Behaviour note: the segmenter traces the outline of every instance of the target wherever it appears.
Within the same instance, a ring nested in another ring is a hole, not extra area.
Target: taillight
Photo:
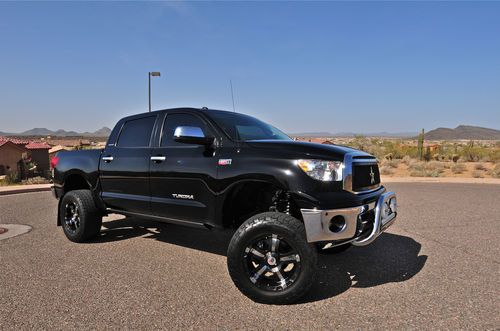
[[[51,159],[50,164],[51,169],[55,169],[55,168],[57,165],[59,161],[59,157],[55,156]]]

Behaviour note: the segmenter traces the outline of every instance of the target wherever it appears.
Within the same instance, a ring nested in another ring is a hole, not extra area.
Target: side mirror
[[[206,137],[203,132],[201,128],[197,127],[189,126],[180,126],[175,129],[174,134],[174,141],[181,143],[201,145],[209,146],[213,144],[215,139],[214,137]]]

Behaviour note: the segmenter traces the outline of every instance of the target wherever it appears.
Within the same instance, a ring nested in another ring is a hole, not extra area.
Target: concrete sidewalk
[[[5,186],[0,186],[0,196],[3,195],[8,195],[13,194],[24,193],[35,192],[50,191],[52,184],[37,184],[33,185],[27,185]]]

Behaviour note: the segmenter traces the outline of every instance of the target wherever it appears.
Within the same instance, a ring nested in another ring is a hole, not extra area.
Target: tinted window
[[[197,127],[201,128],[206,137],[208,135],[206,126],[204,122],[196,116],[191,114],[167,114],[163,128],[161,142],[161,146],[172,146],[185,145],[187,144],[179,143],[174,141],[174,132],[177,127],[182,126],[186,126]]]
[[[152,131],[156,119],[156,115],[148,117],[126,121],[121,131],[118,141],[117,146],[120,147],[148,147],[150,144],[150,139]]]
[[[274,127],[253,117],[247,115],[222,111],[210,111],[206,113],[234,140],[242,141],[251,140],[266,140],[270,139],[275,140],[292,140],[287,135]]]

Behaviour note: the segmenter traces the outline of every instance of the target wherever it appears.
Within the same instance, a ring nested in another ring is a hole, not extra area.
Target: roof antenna
[[[232,80],[230,80],[230,82],[231,94],[232,98],[233,112],[235,112],[235,108],[234,97],[233,89]]]

